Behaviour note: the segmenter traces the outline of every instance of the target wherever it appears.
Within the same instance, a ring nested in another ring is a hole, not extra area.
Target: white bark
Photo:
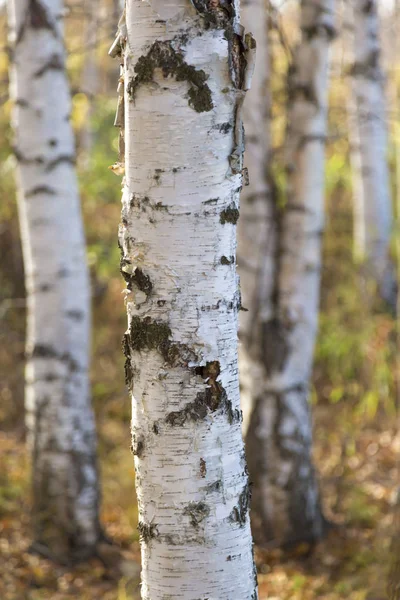
[[[381,68],[379,32],[378,4],[376,0],[360,0],[351,3],[353,27],[353,63],[350,70],[352,94],[349,119],[349,126],[353,175],[354,219],[354,249],[356,258],[365,263],[367,273],[377,284],[381,296],[392,305],[395,305],[395,283],[394,270],[389,253],[390,241],[393,224],[393,213],[390,189],[390,182],[386,156],[387,144],[386,103],[384,88],[384,76]]]
[[[129,327],[124,339],[127,382],[133,390],[132,428],[142,552],[142,599],[150,600],[180,599],[185,600],[248,600],[257,598],[248,508],[249,492],[241,429],[237,359],[237,314],[240,302],[235,262],[239,194],[242,183],[242,134],[240,108],[247,82],[246,60],[252,53],[238,33],[238,3],[181,0],[126,1],[126,24],[120,24],[124,58],[126,167],[120,239],[122,254],[121,269],[128,285],[126,299]]]
[[[93,134],[91,121],[93,116],[93,103],[99,88],[99,71],[97,59],[97,52],[99,21],[99,8],[97,0],[86,0],[84,4],[86,21],[84,31],[84,38],[83,42],[86,47],[85,58],[81,79],[81,89],[86,94],[89,104],[89,108],[87,118],[81,129],[79,139],[80,150],[83,154],[83,159],[88,162],[93,144]]]
[[[99,496],[96,463],[95,425],[91,409],[88,370],[90,314],[90,294],[83,233],[74,163],[74,142],[69,120],[70,98],[65,66],[61,19],[63,9],[62,0],[9,0],[10,42],[13,49],[13,64],[11,72],[11,95],[15,105],[13,120],[15,132],[15,151],[18,162],[18,199],[28,304],[26,388],[26,424],[33,455],[33,525],[36,549],[60,560],[75,560],[93,553],[100,534],[98,515]]]
[[[321,238],[324,216],[324,156],[326,133],[327,86],[329,45],[334,33],[334,0],[303,0],[301,7],[302,40],[293,53],[294,61],[289,74],[289,92],[287,146],[287,164],[288,190],[287,203],[283,210],[277,209],[273,195],[266,196],[266,224],[275,219],[275,232],[269,224],[270,234],[259,250],[265,262],[259,259],[259,264],[268,266],[269,282],[258,283],[256,313],[249,319],[258,325],[248,332],[247,347],[252,365],[252,411],[247,430],[246,443],[253,494],[252,508],[253,532],[258,543],[288,544],[321,538],[325,522],[321,513],[318,488],[311,457],[312,435],[308,396],[318,315],[321,253]],[[247,110],[254,115],[256,110],[249,105]]]
[[[247,94],[243,108],[243,116],[245,127],[245,164],[248,168],[250,185],[244,188],[241,197],[241,215],[238,224],[238,262],[243,306],[247,310],[240,312],[239,346],[241,390],[241,402],[244,415],[243,430],[246,434],[256,398],[266,376],[260,349],[261,344],[260,335],[261,323],[271,318],[276,246],[276,212],[271,192],[268,172],[270,159],[269,153],[270,143],[269,121],[270,111],[268,34],[268,17],[266,0],[246,0],[241,3],[241,18],[246,30],[251,31],[257,42],[257,59],[251,88]]]

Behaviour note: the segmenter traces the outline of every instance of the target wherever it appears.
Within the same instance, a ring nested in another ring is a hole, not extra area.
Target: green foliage
[[[371,503],[371,498],[362,488],[355,486],[352,490],[348,503],[346,505],[346,515],[349,524],[354,526],[369,527],[374,527],[380,512],[379,507]],[[363,553],[359,552],[354,558],[354,563],[358,566],[371,558],[370,553]]]
[[[314,385],[317,391],[318,401],[327,401],[333,404],[350,401],[354,408],[354,418],[365,418],[371,421],[380,409],[393,416],[394,409],[396,366],[395,320],[377,304],[374,288],[361,276],[359,268],[353,260],[352,245],[352,220],[351,191],[348,186],[348,157],[333,154],[328,161],[327,189],[332,187],[327,199],[327,225],[324,242],[319,330],[315,354]]]
[[[109,277],[117,274],[119,262],[119,251],[116,240],[120,212],[121,178],[117,178],[108,168],[116,159],[118,150],[117,145],[118,132],[113,126],[115,111],[116,100],[101,97],[94,104],[90,124],[94,141],[89,157],[83,157],[78,160],[80,188],[87,238],[89,263],[99,279],[106,281]],[[80,126],[87,126],[85,122]]]

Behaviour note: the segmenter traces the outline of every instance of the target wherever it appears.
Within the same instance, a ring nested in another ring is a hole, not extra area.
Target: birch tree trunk
[[[334,33],[334,0],[303,0],[301,4],[301,20],[302,40],[294,52],[294,62],[290,70],[288,84],[289,93],[287,143],[287,165],[288,195],[286,205],[282,211],[274,207],[274,199],[267,195],[266,222],[270,233],[259,251],[263,258],[259,262],[267,272],[258,269],[258,276],[270,276],[270,282],[256,282],[256,312],[246,345],[254,358],[252,402],[253,406],[246,435],[246,444],[250,475],[253,485],[252,515],[253,533],[258,543],[286,545],[319,539],[323,534],[325,522],[321,512],[318,487],[311,457],[312,431],[308,397],[318,316],[321,250],[324,208],[324,153],[326,134],[327,87],[329,46]],[[255,109],[249,104],[247,110],[255,115]],[[275,232],[270,223],[273,218],[275,222]]]
[[[386,103],[384,89],[384,77],[380,62],[380,53],[378,4],[376,0],[359,0],[349,4],[353,23],[353,63],[350,69],[352,94],[349,119],[350,125],[351,160],[353,172],[354,224],[354,250],[356,258],[365,263],[366,273],[377,285],[381,297],[393,307],[396,303],[396,285],[394,268],[389,254],[393,220],[393,213],[386,153],[387,145]]]
[[[86,121],[81,129],[79,139],[79,148],[82,153],[84,161],[88,164],[93,143],[92,119],[93,115],[93,106],[95,98],[99,88],[99,70],[97,60],[97,52],[99,22],[99,8],[97,0],[87,0],[84,2],[85,14],[84,43],[86,47],[85,54],[85,59],[81,79],[81,88],[88,98],[89,108]]]
[[[26,424],[33,462],[33,512],[34,548],[45,555],[67,562],[84,558],[93,553],[100,536],[98,513],[99,497],[96,462],[95,425],[91,409],[88,370],[90,311],[90,294],[83,232],[74,162],[74,141],[69,121],[70,97],[66,74],[61,20],[63,9],[61,0],[9,0],[10,42],[13,49],[13,64],[11,72],[11,94],[14,104],[15,153],[18,161],[18,197],[28,305],[26,386]]]
[[[236,266],[236,224],[239,214],[239,195],[242,184],[242,136],[241,107],[253,60],[254,40],[244,36],[238,21],[238,2],[190,0],[127,0],[125,21],[120,22],[118,39],[109,53],[116,54],[121,41],[124,60],[126,160],[122,215],[119,238],[122,253],[121,270],[127,283],[126,300],[129,326],[124,338],[127,382],[132,391],[132,445],[135,461],[142,560],[142,598],[148,600],[182,599],[255,600],[257,596],[249,518],[249,487],[242,439],[237,360],[237,315],[240,304]]]
[[[257,41],[257,59],[251,88],[247,94],[243,107],[246,147],[244,160],[249,172],[249,186],[244,188],[241,197],[241,215],[238,225],[238,264],[241,286],[242,302],[246,310],[240,313],[239,340],[240,338],[239,355],[241,393],[241,402],[244,418],[242,431],[246,432],[255,401],[267,378],[264,366],[260,335],[263,323],[271,318],[276,246],[276,217],[269,177],[270,121],[269,61],[268,44],[268,17],[266,0],[242,0],[241,18],[246,30],[251,31]]]

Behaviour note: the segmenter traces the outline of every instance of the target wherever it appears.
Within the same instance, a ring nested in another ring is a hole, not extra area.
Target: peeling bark
[[[88,369],[90,314],[90,293],[77,183],[74,168],[74,142],[69,122],[70,98],[66,75],[61,20],[63,6],[61,0],[9,0],[10,42],[13,49],[13,63],[11,71],[11,95],[14,101],[13,123],[15,132],[15,152],[18,162],[18,200],[28,300],[27,353],[25,403],[28,440],[32,450],[33,488],[33,505],[32,518],[34,538],[33,548],[45,555],[66,563],[86,558],[94,553],[101,534],[98,515],[99,499],[94,418],[91,410]]]
[[[142,599],[147,600],[183,599],[255,600],[257,595],[248,509],[247,473],[243,459],[237,361],[238,278],[235,269],[236,231],[242,175],[241,105],[248,83],[247,65],[254,50],[250,38],[244,38],[238,23],[236,2],[155,1],[128,0],[110,55],[122,54],[125,97],[125,173],[119,241],[122,254],[121,270],[127,284],[126,299],[129,326],[123,343],[126,360],[126,377],[132,393],[132,427],[142,560]]]
[[[393,309],[396,305],[396,290],[395,271],[390,255],[390,243],[393,225],[393,213],[387,157],[387,140],[386,103],[384,86],[385,80],[381,65],[380,53],[378,4],[376,0],[360,0],[349,5],[353,28],[352,51],[353,59],[349,72],[352,95],[349,109],[349,131],[351,147],[351,161],[353,172],[354,230],[354,253],[357,260],[364,263],[366,275],[376,283],[380,295]]]
[[[247,148],[251,185],[244,199],[242,213],[240,259],[244,305],[250,310],[241,320],[241,338],[244,342],[241,357],[245,419],[246,446],[252,490],[252,515],[253,535],[259,544],[289,545],[302,541],[312,542],[321,537],[324,529],[324,520],[321,512],[318,487],[311,457],[312,438],[308,394],[318,316],[320,269],[324,205],[324,146],[326,135],[327,78],[329,45],[334,33],[333,0],[303,1],[301,7],[302,40],[294,52],[294,61],[289,73],[288,127],[286,149],[288,193],[285,208],[277,209],[273,186],[268,179],[268,136],[260,135],[260,124],[264,121],[268,103],[265,98],[268,57],[263,2],[254,0],[246,5],[243,17],[252,28],[264,28],[258,35],[260,49],[262,39],[264,60],[258,66],[245,115],[246,129],[251,136]]]

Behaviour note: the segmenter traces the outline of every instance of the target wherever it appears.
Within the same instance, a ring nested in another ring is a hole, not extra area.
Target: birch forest
[[[400,600],[400,112],[400,0],[0,0],[0,600]]]

